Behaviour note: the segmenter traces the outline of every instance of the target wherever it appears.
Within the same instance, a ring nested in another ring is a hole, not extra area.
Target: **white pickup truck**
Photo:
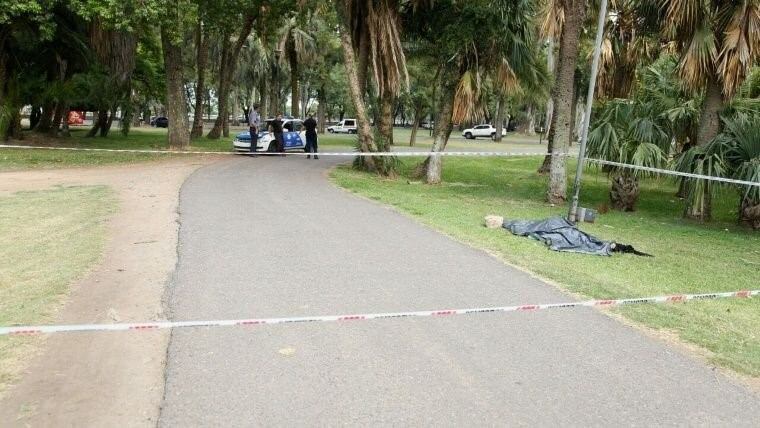
[[[328,127],[327,130],[330,133],[336,133],[357,134],[357,123],[356,119],[343,119],[338,124]]]
[[[462,136],[468,139],[474,139],[478,137],[486,137],[494,139],[496,135],[496,128],[489,124],[482,124],[474,127],[466,129],[462,132]],[[502,136],[506,136],[507,133],[506,128],[502,128]]]

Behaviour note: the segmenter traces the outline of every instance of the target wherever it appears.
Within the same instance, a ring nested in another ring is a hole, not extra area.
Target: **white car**
[[[357,134],[357,123],[356,119],[344,119],[337,124],[327,128],[327,131],[331,133],[336,133]]]
[[[468,139],[474,139],[478,137],[486,137],[494,139],[496,135],[496,128],[489,124],[482,124],[475,127],[466,129],[462,132],[462,136]],[[502,127],[502,136],[506,136],[507,134],[506,128]]]
[[[283,129],[284,149],[287,150],[301,149],[305,148],[305,129],[301,120],[295,119],[283,119]],[[265,151],[272,152],[276,151],[276,144],[274,140],[274,136],[268,130],[269,123],[274,119],[268,119],[262,123],[261,129],[258,135],[257,146],[255,151]],[[233,142],[233,150],[239,152],[249,152],[251,143],[250,137],[250,133],[248,131],[238,134]]]

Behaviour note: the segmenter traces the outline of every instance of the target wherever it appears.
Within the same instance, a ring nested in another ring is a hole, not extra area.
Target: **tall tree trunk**
[[[35,129],[36,132],[45,133],[49,132],[51,128],[54,114],[55,110],[56,103],[52,100],[46,100],[43,106],[42,110],[42,114],[39,121],[36,126]]]
[[[502,142],[502,136],[504,124],[505,106],[506,104],[504,96],[500,96],[497,103],[497,110],[495,118],[495,132],[494,141],[498,142]]]
[[[554,128],[551,128],[548,133],[547,140],[547,155],[545,155],[543,160],[537,171],[539,174],[544,175],[549,173],[550,169],[553,150],[554,132]]]
[[[708,79],[705,91],[705,97],[700,118],[700,123],[696,140],[697,146],[704,146],[714,139],[720,131],[720,119],[719,114],[723,106],[723,98],[721,86],[714,72]],[[692,183],[687,183],[692,189],[688,198],[686,207],[684,213],[684,217],[701,221],[707,221],[711,219],[711,186],[710,182],[690,180]]]
[[[132,98],[132,83],[131,79],[126,82],[126,97],[121,107],[122,111],[122,115],[120,125],[121,133],[124,137],[128,136],[130,131],[133,119],[134,113]]]
[[[60,136],[64,138],[66,138],[70,137],[70,130],[68,120],[70,112],[70,108],[67,105],[64,112],[61,127]]]
[[[317,111],[318,121],[318,131],[321,135],[325,133],[326,115],[326,104],[325,87],[323,83],[318,91],[317,95],[318,99],[318,107]]]
[[[386,91],[380,98],[380,114],[378,123],[378,131],[382,141],[377,142],[379,151],[388,151],[393,144],[394,110],[395,98],[390,91]]]
[[[239,117],[240,113],[239,108],[240,101],[238,92],[233,89],[231,99],[232,97],[232,122],[234,126],[240,126],[240,121]]]
[[[530,136],[534,136],[536,135],[535,130],[535,118],[534,109],[532,104],[529,104],[528,107],[526,114],[527,116],[528,122],[526,134]]]
[[[414,146],[416,143],[416,138],[418,130],[421,120],[422,113],[421,109],[415,107],[414,112],[414,117],[410,137],[409,146]]]
[[[300,105],[299,76],[299,67],[297,53],[294,46],[291,46],[287,51],[290,70],[291,101],[291,116],[297,119],[300,115],[299,109]]]
[[[369,67],[370,46],[369,41],[369,31],[366,27],[366,23],[364,23],[365,27],[364,31],[361,32],[361,36],[358,47],[358,83],[360,92],[363,98],[367,88],[367,79]]]
[[[209,48],[208,39],[208,32],[203,28],[203,24],[199,18],[196,30],[196,57],[197,77],[195,91],[194,115],[191,134],[191,138],[196,138],[202,136],[203,132],[203,112],[204,94],[206,93],[205,82],[205,75],[208,58],[208,52]]]
[[[100,137],[104,138],[108,136],[113,123],[114,118],[116,114],[116,107],[115,105],[110,109],[110,113],[107,117],[105,123],[102,123],[100,129]]]
[[[440,92],[441,99],[440,103],[438,116],[436,117],[434,126],[432,152],[443,152],[446,146],[452,130],[452,118],[454,101],[456,84],[456,79],[452,79],[446,80],[445,75],[442,81],[444,82]],[[442,167],[442,156],[429,156],[424,163],[425,171],[425,181],[429,184],[439,184],[441,181]]]
[[[376,152],[377,148],[374,141],[374,137],[372,133],[366,108],[361,90],[353,48],[350,35],[344,25],[340,32],[340,37],[342,49],[344,56],[344,62],[348,83],[349,94],[356,110],[358,142],[360,151],[365,152]],[[361,159],[365,168],[371,171],[378,171],[376,159],[372,157],[365,157]]]
[[[537,172],[542,175],[549,173],[551,162],[551,153],[553,152],[554,136],[552,125],[554,108],[554,101],[551,95],[546,102],[546,114],[544,124],[544,134],[547,139],[547,154],[544,158],[542,163],[539,167]],[[547,41],[547,69],[552,76],[556,78],[556,71],[554,55],[555,45],[553,38],[550,37]]]
[[[211,139],[218,139],[222,133],[228,116],[228,98],[231,86],[231,83],[241,50],[252,30],[255,19],[255,15],[247,15],[236,41],[233,45],[226,35],[223,42],[222,63],[220,69],[218,99],[218,108],[219,114],[213,128],[209,132],[207,137]],[[225,135],[228,135],[228,128]]]
[[[86,135],[87,138],[95,137],[102,128],[105,127],[108,121],[108,109],[105,107],[101,107],[97,112],[93,112],[93,125]]]
[[[221,137],[225,123],[228,117],[227,110],[230,86],[227,70],[229,63],[230,50],[232,44],[228,35],[224,35],[222,43],[219,75],[219,81],[217,93],[217,116],[214,125],[207,135],[208,139],[218,139]]]
[[[49,133],[52,136],[57,136],[61,121],[66,110],[68,110],[67,105],[69,101],[64,99],[64,94],[60,94],[57,98],[52,121]],[[58,64],[59,80],[60,84],[63,86],[66,80],[68,62],[56,53],[56,60]]]
[[[710,142],[720,132],[720,119],[719,114],[723,104],[722,88],[716,76],[713,75],[708,79],[705,93],[705,97],[700,118],[700,124],[697,136],[697,145],[703,146]]]
[[[547,137],[548,142],[549,141],[548,136],[552,121],[553,113],[554,101],[552,97],[548,97],[546,104],[546,115],[544,123],[544,132]],[[555,72],[554,47],[554,40],[550,37],[547,42],[547,68],[549,72],[552,76],[555,76]]]
[[[262,119],[265,119],[269,117],[269,99],[266,89],[267,89],[266,78],[262,77],[259,82],[259,111]]]
[[[30,114],[29,119],[29,129],[31,130],[35,128],[39,122],[41,117],[41,107],[37,105],[32,105]]]
[[[183,73],[182,50],[180,45],[174,43],[166,26],[161,26],[161,35],[165,68],[166,72],[166,94],[168,118],[168,142],[170,148],[182,150],[188,148],[190,141],[190,136],[189,131],[183,80]]]
[[[586,13],[586,0],[564,0],[565,17],[560,44],[558,68],[556,76],[556,80],[552,93],[555,110],[551,125],[554,129],[553,148],[551,159],[549,183],[547,194],[547,200],[551,203],[559,204],[565,202],[567,195],[566,157],[568,150],[574,118],[571,113],[574,98],[575,68],[579,51],[579,39]]]
[[[49,132],[50,135],[54,137],[58,135],[58,131],[61,126],[62,120],[66,111],[68,111],[68,103],[64,100],[59,100],[56,104],[56,106],[54,110],[54,114],[51,126]]]

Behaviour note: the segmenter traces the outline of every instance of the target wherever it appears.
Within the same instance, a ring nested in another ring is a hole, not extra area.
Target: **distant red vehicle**
[[[84,123],[85,112],[81,111],[70,111],[67,120],[69,125],[83,125]]]

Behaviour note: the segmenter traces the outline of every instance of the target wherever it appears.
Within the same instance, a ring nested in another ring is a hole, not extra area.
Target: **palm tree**
[[[521,88],[528,90],[538,88],[538,82],[545,81],[545,76],[537,61],[534,39],[533,2],[492,1],[480,0],[465,2],[451,1],[434,1],[431,5],[408,11],[407,18],[415,26],[409,25],[412,41],[418,54],[427,57],[436,64],[439,69],[435,104],[439,109],[435,122],[432,152],[440,152],[445,150],[453,124],[481,119],[485,114],[486,98],[485,81],[492,80],[497,91],[503,95],[515,93]],[[427,183],[436,184],[441,181],[442,157],[433,155],[429,157],[417,170],[424,175]]]
[[[672,151],[679,150],[690,140],[690,131],[698,116],[698,100],[692,99],[678,84],[673,78],[676,62],[673,57],[665,55],[642,72],[636,86],[632,99],[614,99],[604,102],[599,108],[588,139],[588,156],[611,161],[649,167],[662,167]],[[636,170],[613,167],[604,167],[612,175],[612,187],[610,193],[610,199],[613,207],[626,211],[634,210],[638,195],[638,180],[640,176]]]
[[[671,141],[668,131],[667,118],[650,103],[621,99],[616,99],[606,103],[602,108],[594,128],[590,133],[588,139],[588,153],[590,157],[598,157],[615,162],[657,168],[665,165]],[[639,194],[638,178],[641,172],[627,168],[613,167],[608,169],[612,177],[612,183],[610,193],[610,201],[613,207],[625,211],[634,211]]]
[[[561,7],[564,19],[559,42],[559,55],[552,94],[554,112],[552,118],[550,135],[552,148],[549,172],[549,184],[547,194],[547,200],[551,203],[561,204],[566,200],[567,192],[566,159],[571,137],[574,119],[572,112],[572,105],[575,98],[575,76],[576,64],[579,54],[579,43],[587,8],[586,0],[557,0]]]
[[[730,178],[745,181],[760,183],[760,114],[754,111],[754,114],[739,113],[733,117],[723,118],[723,130],[707,145],[694,147],[679,157],[677,165],[679,169],[702,174]],[[740,199],[738,214],[738,221],[749,225],[754,229],[760,229],[760,186],[738,185],[730,185],[739,189]],[[716,190],[717,186],[705,180],[698,180],[690,188],[689,198],[701,204],[710,203],[700,200],[705,195]]]
[[[667,3],[664,30],[666,37],[673,41],[680,56],[678,71],[683,82],[692,90],[704,92],[704,100],[698,129],[695,136],[697,145],[705,146],[720,132],[720,111],[738,90],[752,66],[757,63],[760,53],[760,0],[674,0]],[[710,217],[710,193],[694,198],[690,198],[685,216],[706,221]],[[688,193],[696,196],[694,189]],[[702,185],[695,182],[687,182],[696,185]]]
[[[280,33],[280,38],[276,49],[283,54],[282,60],[287,61],[290,69],[291,103],[291,116],[296,117],[300,117],[300,92],[299,88],[300,70],[300,66],[312,59],[316,54],[316,46],[314,38],[310,33],[311,16],[301,17],[293,16],[286,21]]]
[[[398,0],[342,0],[336,2],[336,6],[349,90],[357,114],[359,141],[359,149],[364,152],[388,151],[392,140],[392,112],[395,98],[408,80],[405,55],[401,43],[401,27]],[[375,138],[371,131],[364,97],[366,90],[367,74],[371,67],[382,112],[378,126],[380,138]],[[395,159],[389,157],[359,158],[359,164],[363,164],[367,169],[376,171],[383,175],[393,174],[395,167]]]

